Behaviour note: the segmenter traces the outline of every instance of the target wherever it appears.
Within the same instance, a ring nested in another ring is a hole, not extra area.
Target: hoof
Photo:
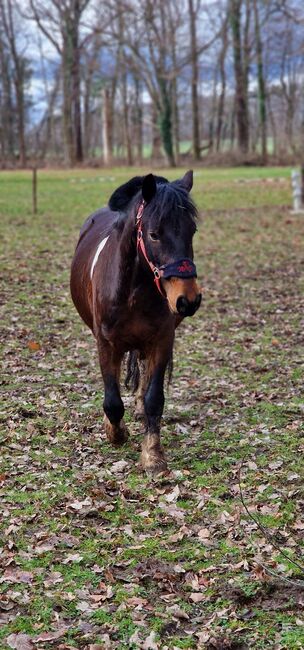
[[[113,425],[105,415],[104,420],[105,431],[108,441],[114,446],[118,447],[123,445],[127,441],[129,437],[129,433],[125,424],[122,420],[119,425]]]
[[[152,434],[146,434],[145,438],[142,445],[142,450],[140,459],[142,467],[146,473],[150,476],[155,476],[167,472],[168,470],[167,464],[164,455],[164,453],[159,441],[159,436]]]
[[[141,463],[143,468],[146,474],[149,478],[154,478],[166,475],[169,472],[167,464],[164,458],[160,459],[160,458],[154,460],[153,461],[152,459],[150,464],[146,464],[146,466],[144,466],[142,460]]]

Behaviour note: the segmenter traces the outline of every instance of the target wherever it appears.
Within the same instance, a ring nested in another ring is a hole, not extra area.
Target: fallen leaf
[[[50,642],[56,640],[65,635],[65,634],[69,628],[68,626],[64,626],[59,629],[53,632],[44,632],[38,635],[32,639],[34,643],[46,642]]]
[[[174,604],[174,605],[167,608],[167,612],[170,612],[171,615],[179,619],[189,620],[189,617],[187,613],[183,610],[176,604]]]
[[[126,605],[133,608],[133,607],[138,610],[140,610],[148,603],[147,599],[141,598],[142,597],[133,596],[135,597],[131,597],[126,600]]]
[[[39,351],[41,348],[40,344],[38,342],[30,340],[30,341],[27,342],[27,346],[29,350],[35,352],[35,351]]]
[[[165,495],[165,499],[168,503],[172,503],[177,501],[177,500],[180,495],[180,490],[178,485],[176,485],[173,490],[173,491]]]
[[[0,580],[0,582],[24,583],[29,583],[33,580],[34,576],[33,572],[28,571],[24,571],[19,569],[16,569],[8,568],[4,573]]]
[[[158,650],[159,648],[159,644],[155,642],[156,634],[154,631],[151,631],[150,635],[146,638],[142,646],[142,649],[145,650]]]
[[[76,554],[68,554],[68,556],[63,560],[62,561],[63,564],[66,564],[74,562],[80,563],[83,559],[83,555],[82,557],[79,553],[74,553]]]
[[[121,460],[116,462],[111,466],[111,472],[115,474],[124,472],[127,467],[128,467],[128,463],[125,460]]]
[[[298,473],[294,472],[292,472],[287,475],[287,481],[293,481],[298,479],[299,478],[300,478]]]
[[[275,461],[269,464],[269,468],[273,470],[280,468],[283,464],[283,461]]]
[[[210,536],[210,532],[208,528],[203,528],[199,530],[197,534],[200,539],[208,539]]]
[[[16,650],[32,650],[34,647],[31,638],[26,634],[21,633],[17,634],[12,634],[7,637],[6,641],[9,647]]]
[[[203,601],[206,598],[205,594],[201,593],[194,592],[190,594],[190,598],[194,603],[198,603]]]

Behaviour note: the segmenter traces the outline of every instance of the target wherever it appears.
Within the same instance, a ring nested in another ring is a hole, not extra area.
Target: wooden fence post
[[[32,182],[32,203],[33,209],[32,207],[33,213],[33,214],[37,214],[37,168],[35,167],[33,167]]]

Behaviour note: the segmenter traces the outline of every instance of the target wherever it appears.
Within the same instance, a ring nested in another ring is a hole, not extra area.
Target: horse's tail
[[[125,384],[126,388],[131,389],[132,393],[136,392],[139,386],[140,376],[140,368],[138,360],[138,351],[133,351],[128,353],[126,368],[126,373]],[[173,354],[171,354],[167,367],[167,376],[168,386],[171,382],[173,371]]]
[[[131,389],[134,394],[139,387],[140,373],[138,359],[138,355],[137,351],[133,351],[128,353],[127,364],[127,368],[125,382],[125,386]]]

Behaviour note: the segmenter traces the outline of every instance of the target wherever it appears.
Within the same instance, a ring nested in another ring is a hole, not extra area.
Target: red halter
[[[143,212],[145,205],[145,201],[143,200],[140,205],[136,216],[137,238],[137,249],[140,249],[143,255],[151,269],[154,276],[154,281],[158,290],[162,297],[167,298],[161,286],[160,279],[164,272],[160,269],[149,260],[146,250],[143,238],[142,225],[142,218]]]

